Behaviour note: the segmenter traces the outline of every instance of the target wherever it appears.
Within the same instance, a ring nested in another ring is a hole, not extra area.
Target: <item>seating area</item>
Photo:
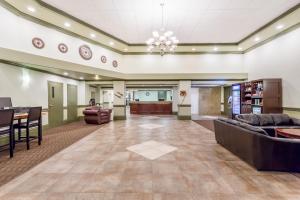
[[[38,140],[38,144],[41,145],[42,139],[42,107],[36,107],[16,108],[12,107],[12,103],[11,98],[7,97],[0,97],[0,132],[1,136],[8,136],[8,145],[6,144],[3,146],[9,146],[10,157],[13,157],[13,155],[16,143],[22,142],[26,142],[26,146],[28,151],[30,148],[30,141],[36,139]],[[35,136],[30,133],[35,127],[37,130],[37,136]],[[24,136],[22,136],[22,131],[25,131]],[[15,135],[17,130],[17,136]]]
[[[300,0],[98,0],[68,0],[0,0],[0,200],[270,200],[300,200],[300,59]]]
[[[235,116],[237,120],[224,118],[220,118],[214,121],[215,133],[216,141],[221,145],[258,170],[277,171],[300,172],[300,161],[299,157],[300,149],[300,141],[297,139],[281,137],[277,136],[276,132],[284,128],[288,130],[292,129],[297,130],[300,130],[300,119],[292,118],[285,114],[263,114],[259,115],[253,114],[243,114]]]

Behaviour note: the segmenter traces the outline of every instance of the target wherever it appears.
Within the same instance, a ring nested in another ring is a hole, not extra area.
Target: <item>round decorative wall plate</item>
[[[36,37],[32,39],[32,42],[33,46],[39,49],[42,49],[45,45],[44,41],[41,39]]]
[[[101,61],[102,63],[106,63],[107,61],[107,60],[106,56],[101,56]]]
[[[62,53],[67,53],[68,49],[67,45],[63,43],[60,43],[58,46],[59,51]]]
[[[115,59],[112,63],[113,67],[118,67],[118,63]]]
[[[90,60],[92,57],[92,52],[89,46],[85,45],[83,45],[79,47],[79,53],[82,58],[86,60]]]

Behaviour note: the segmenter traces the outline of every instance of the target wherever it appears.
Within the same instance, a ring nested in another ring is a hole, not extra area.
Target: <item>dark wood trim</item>
[[[191,104],[178,104],[178,107],[191,107]]]
[[[177,118],[179,120],[191,120],[191,116],[182,116],[178,115]]]
[[[113,120],[126,120],[128,118],[125,116],[115,116],[114,115]]]
[[[113,107],[126,107],[126,105],[113,105]]]
[[[291,111],[300,112],[300,108],[290,107],[283,107],[283,110],[286,111]]]

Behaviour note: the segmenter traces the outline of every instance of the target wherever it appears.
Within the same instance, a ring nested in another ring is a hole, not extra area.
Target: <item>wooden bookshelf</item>
[[[241,83],[241,114],[257,113],[282,113],[282,83],[281,79],[260,79],[257,80]]]

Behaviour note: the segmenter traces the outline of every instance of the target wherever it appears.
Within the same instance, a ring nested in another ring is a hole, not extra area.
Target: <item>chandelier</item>
[[[148,46],[148,47],[147,51],[151,52],[155,49],[157,49],[160,51],[160,55],[162,56],[167,52],[173,52],[177,46],[179,40],[174,36],[172,31],[165,31],[164,24],[164,3],[162,3],[160,4],[161,8],[161,12],[162,16],[161,21],[161,26],[160,31],[153,31],[152,33],[153,37],[149,38],[146,42],[146,43]]]

